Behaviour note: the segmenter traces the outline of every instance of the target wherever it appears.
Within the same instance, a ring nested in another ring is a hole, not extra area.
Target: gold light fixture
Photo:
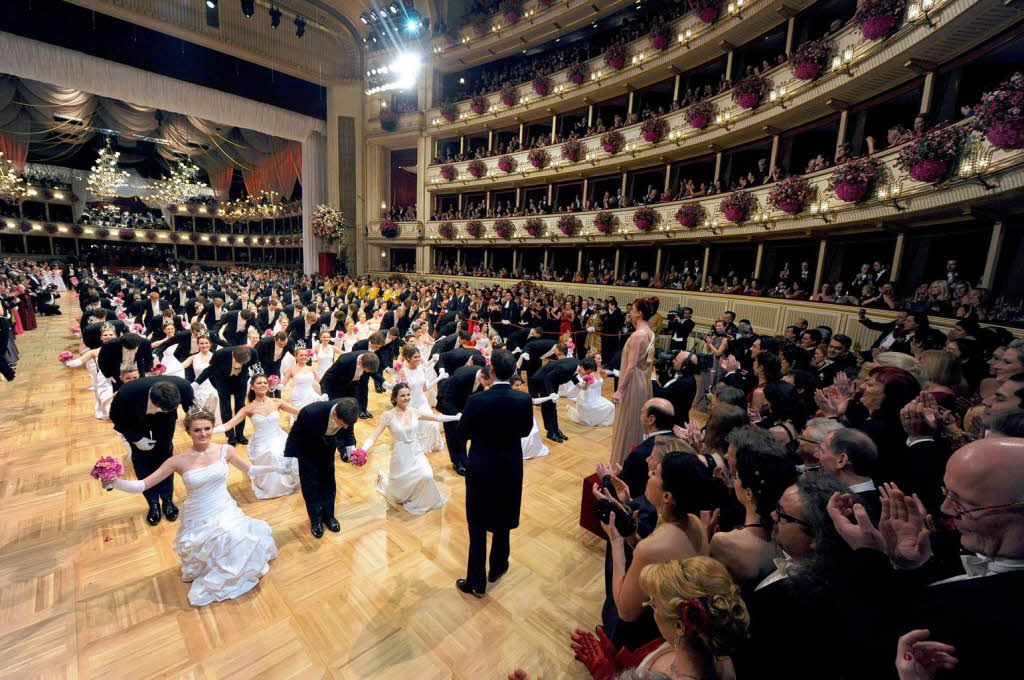
[[[117,197],[119,191],[127,182],[129,173],[118,168],[118,162],[120,154],[112,149],[111,141],[108,136],[104,147],[99,152],[96,163],[91,167],[88,182],[88,189],[93,196],[103,199],[112,199]]]
[[[13,161],[4,157],[4,153],[0,152],[0,197],[12,199],[19,199],[25,194],[25,188],[23,179],[16,171]]]

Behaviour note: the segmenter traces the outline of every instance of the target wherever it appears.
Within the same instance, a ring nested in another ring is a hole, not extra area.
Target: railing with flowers
[[[0,218],[0,234],[24,234],[30,236],[49,236],[59,238],[101,239],[111,241],[161,243],[189,245],[210,245],[244,247],[302,247],[301,236],[296,234],[284,235],[254,235],[189,232],[151,229],[139,229],[108,227],[16,218]]]
[[[833,36],[835,46],[827,70],[813,81],[794,77],[791,64],[785,63],[770,70],[763,78],[766,82],[766,96],[756,106],[745,108],[735,101],[731,90],[706,100],[715,114],[710,124],[703,119],[693,122],[690,109],[681,109],[662,116],[668,131],[663,136],[647,135],[653,142],[644,138],[644,122],[618,129],[622,142],[617,150],[602,143],[602,135],[593,135],[581,139],[582,157],[576,164],[564,158],[558,145],[544,147],[551,160],[541,168],[528,162],[528,155],[537,150],[524,150],[511,155],[486,159],[486,173],[478,180],[469,175],[466,162],[428,167],[425,180],[427,191],[442,191],[449,187],[487,185],[504,181],[510,184],[525,178],[543,177],[552,178],[566,168],[580,169],[586,164],[600,168],[621,165],[624,159],[660,158],[673,148],[684,147],[703,153],[711,144],[726,145],[735,138],[738,130],[759,130],[787,113],[789,109],[813,101],[823,101],[841,88],[864,82],[875,88],[889,87],[872,73],[878,66],[932,39],[955,19],[969,12],[983,13],[988,9],[1001,6],[994,0],[973,3],[968,0],[944,0],[933,6],[929,15],[936,21],[932,29],[922,20],[908,22],[885,41],[866,41],[857,25],[850,23]],[[512,172],[502,171],[498,164],[504,157],[515,160]],[[442,166],[451,178],[441,177]]]
[[[422,223],[418,221],[402,221],[378,220],[369,224],[366,228],[367,237],[373,240],[385,240],[390,241],[399,240],[418,239],[422,237],[424,232]],[[393,225],[396,232],[394,236],[386,236],[382,231],[382,222],[386,228]],[[385,223],[390,222],[390,225]]]

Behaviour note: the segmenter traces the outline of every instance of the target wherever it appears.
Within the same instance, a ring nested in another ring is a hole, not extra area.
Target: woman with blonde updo
[[[730,656],[748,636],[749,615],[738,586],[721,563],[709,557],[697,556],[685,560],[651,564],[644,568],[640,576],[641,586],[653,608],[655,621],[666,642],[642,661],[638,669],[661,672],[670,677],[709,680],[735,677]]]

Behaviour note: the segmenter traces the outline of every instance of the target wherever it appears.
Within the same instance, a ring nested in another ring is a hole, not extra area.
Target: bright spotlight
[[[206,0],[206,5],[208,8],[212,10],[217,8],[217,0]]]
[[[414,33],[418,31],[419,26],[419,22],[414,19],[408,19],[406,23],[406,30],[410,33]]]

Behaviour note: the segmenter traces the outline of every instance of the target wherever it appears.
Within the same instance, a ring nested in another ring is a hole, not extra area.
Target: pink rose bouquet
[[[361,467],[366,464],[368,456],[366,451],[362,449],[357,449],[349,453],[349,462],[357,467]]]
[[[124,472],[123,466],[117,459],[110,457],[103,457],[96,462],[90,474],[92,477],[100,480],[108,491],[113,489],[113,482],[123,476]]]
[[[64,351],[59,353],[58,360],[63,363],[69,361],[75,357],[71,352]]]

